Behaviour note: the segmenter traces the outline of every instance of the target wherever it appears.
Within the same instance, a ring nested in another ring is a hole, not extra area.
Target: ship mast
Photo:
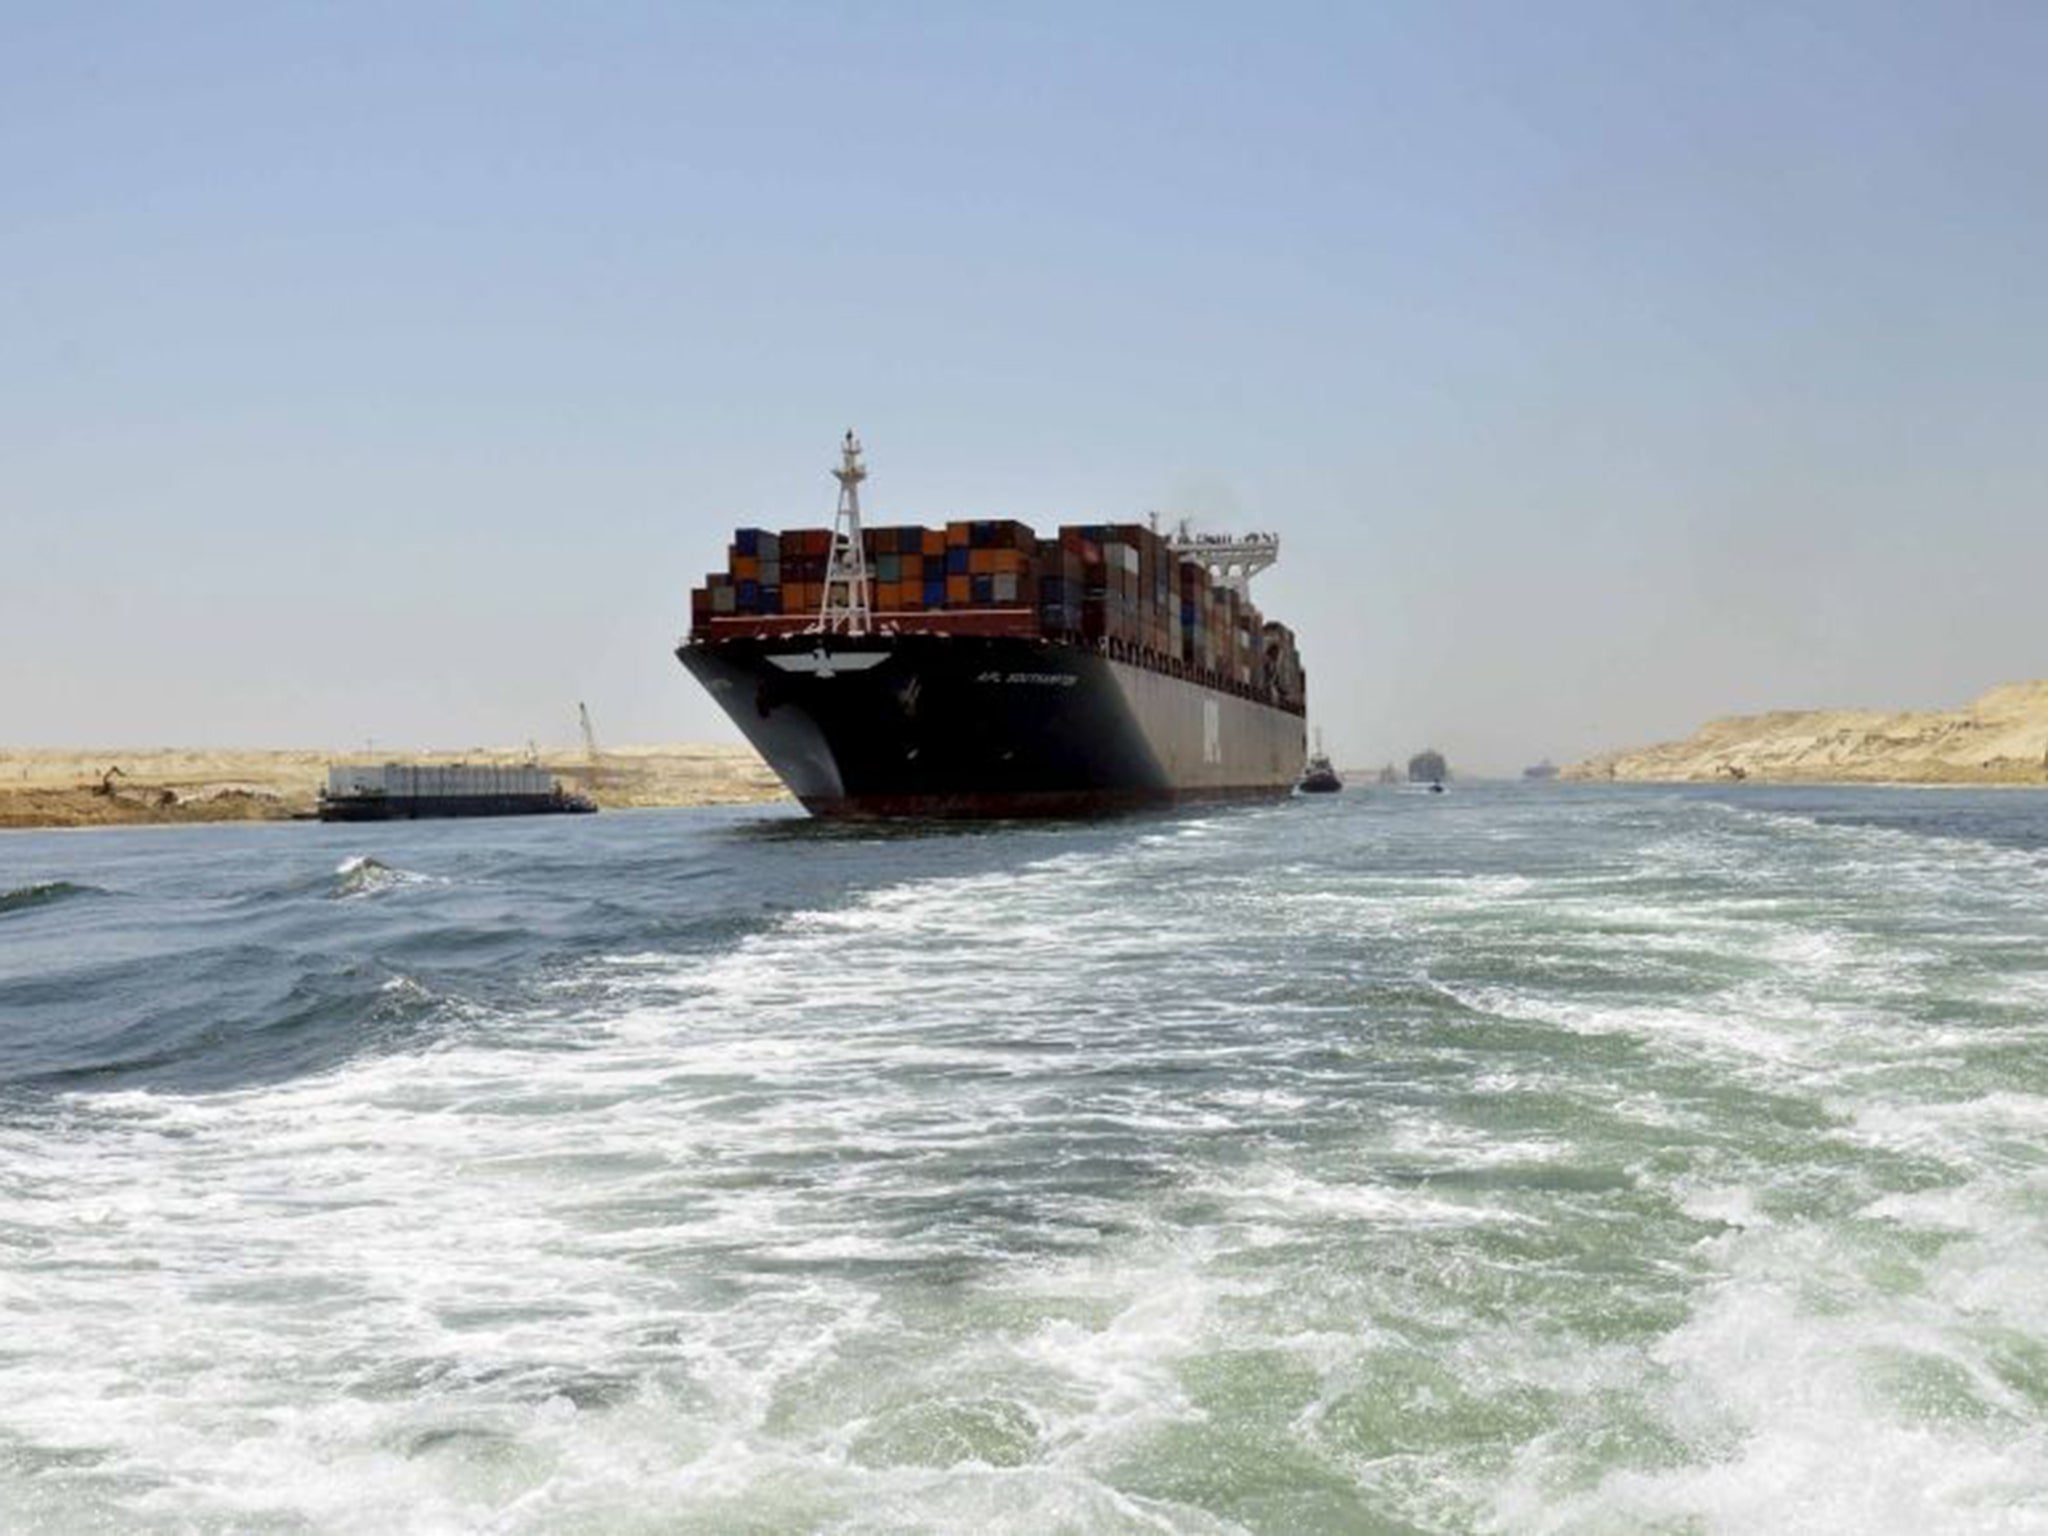
[[[852,430],[847,431],[842,446],[842,465],[832,472],[841,485],[818,628],[825,633],[841,632],[855,636],[868,634],[872,621],[868,573],[860,518],[858,486],[867,476],[860,459],[861,445]]]

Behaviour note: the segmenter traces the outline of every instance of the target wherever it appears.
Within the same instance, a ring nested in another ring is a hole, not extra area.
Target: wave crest
[[[366,896],[401,886],[433,883],[433,877],[391,866],[372,856],[359,854],[343,860],[336,868],[333,896],[343,899]]]
[[[39,908],[75,898],[106,894],[99,887],[62,880],[34,883],[0,893],[0,914]]]

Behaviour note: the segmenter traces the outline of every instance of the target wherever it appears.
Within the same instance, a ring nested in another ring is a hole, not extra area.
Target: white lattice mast
[[[851,429],[842,442],[842,465],[833,471],[841,487],[818,627],[826,633],[840,632],[862,636],[870,631],[872,619],[868,573],[860,518],[858,486],[867,476],[860,459],[861,445]]]

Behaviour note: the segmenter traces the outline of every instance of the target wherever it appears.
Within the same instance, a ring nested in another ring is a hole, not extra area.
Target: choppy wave
[[[1813,821],[1781,826],[1681,796],[1466,791],[1453,804],[1401,797],[1065,832],[820,840],[760,833],[712,815],[646,818],[642,843],[477,847],[446,832],[279,871],[268,964],[347,953],[346,1006],[311,1032],[364,1031],[376,1005],[436,1026],[204,1090],[164,1077],[74,1087],[0,1123],[0,1306],[35,1309],[0,1370],[0,1525],[543,1531],[567,1526],[875,1530],[2024,1529],[2048,1516],[2048,1179],[2038,1149],[2048,1118],[2048,912],[2025,880],[1990,878],[1938,840]],[[222,872],[220,915],[164,905],[170,942],[250,923],[254,862]],[[399,901],[325,901],[353,880]],[[526,927],[546,942],[466,959]]]
[[[106,895],[105,891],[96,886],[63,880],[33,883],[0,892],[0,915],[27,911],[88,897]]]
[[[340,862],[334,872],[330,894],[341,899],[366,897],[403,887],[436,883],[438,877],[396,867],[370,855],[353,855]]]

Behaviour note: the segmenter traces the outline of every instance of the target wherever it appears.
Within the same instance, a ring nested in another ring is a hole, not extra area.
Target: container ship
[[[330,766],[326,786],[319,798],[316,813],[320,821],[347,822],[594,812],[598,807],[586,797],[565,791],[544,769],[531,766],[414,765],[386,763],[375,765],[347,764]]]
[[[835,819],[1085,816],[1198,798],[1279,797],[1291,792],[1305,765],[1306,676],[1287,626],[1264,620],[1248,595],[1250,578],[1278,558],[1277,538],[1162,534],[1154,524],[1070,524],[1048,539],[1017,521],[951,521],[942,527],[862,525],[858,492],[867,472],[851,431],[841,447],[839,506],[832,529],[737,530],[725,567],[692,592],[691,631],[675,652],[811,814]]]

